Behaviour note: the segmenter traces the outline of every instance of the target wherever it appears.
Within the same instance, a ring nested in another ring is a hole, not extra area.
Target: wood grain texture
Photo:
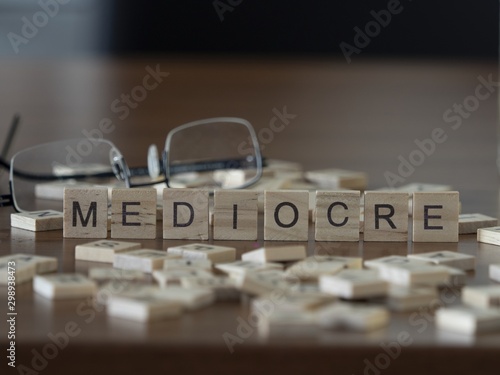
[[[316,204],[314,213],[315,219],[315,237],[316,241],[358,241],[360,237],[360,191],[342,191],[338,192],[332,191],[316,191]]]
[[[215,240],[257,240],[258,229],[257,225],[258,219],[258,197],[259,193],[254,191],[234,190],[217,190],[214,194],[214,224],[213,235]]]
[[[272,191],[265,191],[264,216],[264,240],[291,241],[307,241],[308,237],[309,211],[309,191],[297,191],[276,190]]]
[[[43,231],[58,230],[63,229],[63,214],[64,213],[52,210],[45,210],[41,211],[37,211],[17,213],[11,214],[11,226],[17,228],[28,230],[36,232]]]
[[[364,194],[364,241],[406,242],[408,238],[408,194],[395,192],[379,192],[371,191]]]
[[[94,187],[92,188],[64,188],[63,212],[64,216],[63,231],[63,237],[68,238],[107,238],[108,214],[108,189],[105,187]]]

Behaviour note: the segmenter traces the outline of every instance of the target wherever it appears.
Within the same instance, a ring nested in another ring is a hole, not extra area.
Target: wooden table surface
[[[10,153],[46,141],[82,136],[82,130],[93,131],[104,118],[112,119],[115,129],[108,136],[122,151],[131,165],[144,164],[149,143],[162,146],[169,129],[189,121],[216,116],[236,116],[248,119],[259,133],[266,157],[300,162],[306,170],[335,167],[368,172],[370,189],[387,186],[386,172],[397,173],[401,158],[407,159],[419,142],[430,137],[436,128],[442,128],[447,139],[436,147],[404,182],[446,183],[459,191],[464,214],[476,212],[498,216],[497,123],[497,88],[493,85],[481,88],[482,98],[474,101],[478,86],[489,80],[496,82],[497,63],[488,61],[362,60],[348,64],[340,60],[315,60],[213,59],[193,57],[125,60],[2,60],[0,64],[0,140],[4,139],[12,116],[16,111],[22,114],[22,123]],[[493,333],[470,337],[446,334],[435,329],[432,316],[423,311],[412,314],[393,314],[388,328],[367,334],[330,331],[276,333],[266,338],[253,331],[230,353],[223,341],[225,331],[236,335],[239,319],[247,319],[249,313],[246,304],[221,303],[178,319],[150,324],[139,324],[108,318],[100,306],[92,307],[87,300],[51,302],[33,293],[31,283],[17,287],[17,362],[35,371],[22,373],[63,374],[112,373],[127,374],[167,372],[253,374],[262,372],[352,374],[499,373],[500,333]],[[476,243],[475,235],[461,235],[459,244],[365,243],[315,243],[311,234],[307,244],[309,254],[329,254],[359,256],[368,259],[393,254],[404,254],[446,249],[478,256],[477,269],[468,275],[468,284],[488,284],[487,265],[493,262],[500,263],[500,247]],[[63,239],[61,231],[35,233],[9,227],[10,208],[1,208],[0,213],[0,256],[15,252],[54,256],[59,259],[59,271],[86,272],[93,263],[74,260],[74,246],[87,240]],[[168,72],[156,88],[149,91],[145,100],[118,114],[113,103],[142,83],[149,69]],[[48,362],[37,362],[36,351],[48,350],[49,335],[63,332],[68,322],[75,322],[81,331]],[[408,332],[412,343],[388,361],[383,363],[384,347],[395,341],[402,332]],[[445,115],[464,102],[478,104],[464,114],[459,127]],[[271,119],[284,111],[289,114],[289,121],[281,131],[269,133]],[[240,254],[263,243],[261,225],[259,242],[215,242],[235,246]],[[163,249],[184,241],[140,240],[145,247]],[[2,317],[0,344],[5,354],[7,323]],[[0,192],[7,192],[6,175],[2,171]],[[458,294],[443,295],[451,303],[459,303]],[[6,358],[2,355],[1,371],[8,367]]]

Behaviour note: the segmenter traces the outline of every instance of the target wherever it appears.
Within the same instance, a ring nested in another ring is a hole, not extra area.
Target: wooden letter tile
[[[408,238],[408,194],[403,192],[379,192],[371,191],[364,194],[364,241],[402,242],[406,242]]]
[[[413,195],[413,242],[458,242],[459,193],[455,192],[415,192]]]
[[[124,253],[115,254],[113,265],[114,268],[129,270],[137,270],[148,273],[152,273],[153,270],[162,269],[164,265],[164,261],[167,259],[171,259],[180,258],[180,255],[170,254],[164,251],[148,249],[140,249]]]
[[[38,275],[34,277],[33,284],[33,288],[35,292],[49,299],[70,299],[74,298],[91,297],[97,290],[97,286],[94,282],[82,275],[78,274],[51,274],[53,275],[40,276]]]
[[[214,240],[257,240],[258,201],[258,193],[254,191],[236,190],[217,190],[214,194]]]
[[[414,259],[420,260],[431,263],[453,267],[466,271],[475,269],[475,257],[470,255],[449,251],[444,250],[442,251],[430,252],[426,253],[414,254],[408,255],[409,258]]]
[[[187,245],[177,246],[167,248],[168,253],[180,255],[184,258],[189,259],[208,259],[215,263],[221,263],[234,262],[236,258],[236,249],[232,247],[210,245],[208,244],[191,244]]]
[[[477,241],[479,242],[500,246],[500,226],[495,227],[477,229]]]
[[[485,308],[483,309],[494,308],[500,309],[500,285],[483,285],[481,286],[465,286],[462,291],[462,302],[467,305],[479,308]]]
[[[78,260],[113,263],[114,259],[115,253],[130,251],[142,248],[141,244],[128,242],[108,240],[100,240],[94,242],[78,245],[75,248],[75,259]]]
[[[300,260],[306,258],[306,250],[305,246],[301,245],[290,245],[284,246],[265,247],[247,252],[243,254],[241,259],[244,261],[249,261],[262,263],[271,262],[284,262]]]
[[[435,317],[435,323],[438,329],[463,334],[472,335],[483,332],[493,333],[500,330],[500,311],[497,309],[480,309],[463,306],[457,306],[455,307],[448,307],[437,310]]]
[[[155,189],[113,189],[112,194],[111,238],[153,239],[156,238],[156,208],[157,194]]]
[[[314,213],[315,217],[315,241],[359,241],[360,225],[360,191],[346,191],[338,192],[316,191],[316,204]]]
[[[489,278],[495,281],[500,282],[500,264],[490,264],[489,267]]]
[[[345,299],[353,299],[374,297],[387,295],[389,286],[388,282],[379,277],[377,270],[349,269],[340,272],[334,275],[320,275],[319,280],[320,290],[327,293],[332,294]]]
[[[264,216],[264,240],[304,241],[308,241],[309,191],[290,191],[280,190],[278,191],[265,191]]]
[[[108,202],[108,189],[105,187],[94,187],[92,188],[64,188],[64,194],[63,211],[64,215],[63,232],[63,237],[68,238],[107,238]]]
[[[473,214],[459,214],[459,234],[475,234],[479,228],[484,228],[493,227],[498,225],[498,219],[492,217],[477,213]]]
[[[44,211],[39,211],[16,213],[11,213],[11,226],[17,228],[38,232],[39,231],[59,230],[63,228],[63,213],[58,211],[50,210],[42,210]]]
[[[163,194],[163,239],[181,239],[208,240],[209,216],[208,208],[209,206],[209,195],[208,191],[196,189],[171,189],[165,188]]]

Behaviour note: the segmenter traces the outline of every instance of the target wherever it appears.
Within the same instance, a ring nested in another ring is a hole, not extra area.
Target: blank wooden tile
[[[11,213],[11,226],[17,228],[38,232],[42,231],[59,230],[63,228],[63,213],[58,211],[50,210],[39,211],[16,213]]]
[[[493,227],[498,225],[498,219],[485,215],[478,213],[471,214],[459,214],[459,234],[476,234],[478,229],[483,228]]]
[[[494,308],[500,309],[500,285],[482,285],[480,286],[465,286],[462,290],[462,302],[467,305],[479,308],[485,308],[483,309]]]
[[[244,261],[250,261],[262,263],[271,262],[284,262],[300,260],[306,258],[306,250],[305,246],[301,245],[289,245],[285,246],[268,246],[244,253],[241,258]]]
[[[121,252],[131,251],[141,248],[141,244],[137,243],[111,240],[101,240],[93,242],[77,245],[75,248],[75,260],[84,260],[89,261],[113,263],[115,254]]]
[[[404,264],[391,264],[378,267],[380,277],[392,284],[395,284],[407,286],[424,285],[437,286],[449,282],[450,274],[447,268],[438,265],[411,263]]]
[[[437,310],[435,314],[435,324],[438,329],[456,333],[472,335],[484,332],[492,333],[500,330],[500,311],[497,309],[480,309],[464,306],[457,306],[455,307],[447,307]]]
[[[192,259],[208,259],[215,263],[221,263],[234,262],[236,259],[236,249],[232,247],[211,245],[209,244],[187,244],[189,245],[174,246],[167,249],[168,253],[181,255],[183,258]]]
[[[359,241],[360,225],[360,191],[341,191],[343,192],[316,191],[315,222],[315,237],[316,241]]]
[[[236,286],[243,292],[252,295],[265,295],[277,291],[289,291],[292,285],[285,279],[285,275],[283,271],[274,269],[275,270],[265,270],[258,272],[249,272],[236,274],[232,274],[231,277],[235,282]]]
[[[415,192],[413,195],[413,242],[458,242],[459,193],[457,192]]]
[[[490,264],[489,267],[489,278],[498,282],[500,282],[500,264]]]
[[[130,270],[111,268],[105,268],[101,267],[97,268],[95,267],[89,269],[88,274],[89,278],[95,280],[101,281],[106,280],[125,280],[129,281],[136,280],[143,280],[146,278],[146,274],[144,272],[135,270]]]
[[[163,198],[163,239],[181,239],[208,240],[209,218],[209,195],[208,191],[197,189],[164,189]]]
[[[335,302],[318,309],[315,315],[315,320],[320,327],[329,329],[334,328],[339,328],[345,330],[359,332],[368,332],[380,329],[387,326],[390,320],[390,315],[386,307],[346,303],[344,302]]]
[[[258,202],[258,193],[254,191],[242,190],[216,190],[214,194],[214,224],[213,235],[215,240],[257,240]]]
[[[467,271],[475,269],[475,257],[470,255],[461,253],[443,250],[443,251],[430,252],[426,253],[412,254],[408,255],[409,258],[414,259],[420,260],[441,265],[445,265]]]
[[[347,299],[353,299],[374,297],[387,295],[389,284],[381,278],[376,270],[346,269],[334,275],[321,275],[319,278],[320,289],[325,292]]]
[[[36,273],[36,264],[33,262],[19,262],[15,257],[19,254],[15,254],[11,255],[0,257],[0,285],[8,285],[9,281],[15,281],[16,285],[32,280]],[[15,261],[15,264],[10,263]]]
[[[402,242],[406,242],[408,238],[408,197],[407,193],[401,192],[379,192],[371,191],[364,194],[364,241]]]
[[[216,265],[215,268],[230,275],[234,274],[238,274],[250,272],[257,272],[270,269],[279,270],[283,270],[284,266],[279,263],[272,263],[274,262],[265,263],[241,260],[235,262],[219,264]]]
[[[220,276],[211,276],[209,277],[191,277],[181,278],[180,282],[182,287],[186,288],[195,289],[203,288],[208,289],[213,291],[215,295],[217,301],[240,300],[241,292],[237,288],[234,280],[231,278]]]
[[[313,311],[337,300],[337,298],[330,294],[313,295],[299,294],[292,294],[286,293],[279,299],[279,303],[274,306],[275,311],[280,312],[299,312],[304,313],[308,311]],[[264,311],[269,304],[269,299],[265,296],[254,299],[252,303],[252,310],[259,311]]]
[[[477,229],[477,241],[479,242],[500,246],[500,226],[495,227]]]
[[[181,268],[177,269],[173,269],[166,269],[153,271],[152,275],[154,279],[158,282],[159,286],[163,288],[172,285],[180,285],[181,279],[190,277],[201,278],[215,277],[209,270],[198,268]]]
[[[183,308],[189,311],[197,310],[201,308],[206,307],[214,303],[216,299],[216,295],[212,290],[205,288],[184,288],[176,286],[171,286],[171,287],[159,290],[153,294],[158,298],[170,301],[182,304]]]
[[[148,249],[139,249],[128,252],[115,254],[113,265],[114,268],[128,270],[136,270],[148,273],[152,273],[155,270],[162,269],[164,265],[164,260],[180,258],[182,257],[179,255],[168,253],[164,251]]]
[[[109,317],[119,318],[141,322],[154,321],[180,317],[183,310],[182,303],[169,300],[157,296],[154,291],[144,293],[137,293],[131,292],[118,295],[112,295],[107,304],[107,313]]]
[[[108,189],[104,187],[94,187],[92,188],[64,188],[64,194],[63,211],[64,215],[63,232],[63,237],[68,238],[107,238],[108,204]]]
[[[156,209],[157,195],[155,189],[135,189],[113,189],[112,194],[111,223],[111,238],[152,239],[156,238],[156,223],[157,207]]]
[[[438,285],[438,287],[443,288],[461,288],[466,284],[467,280],[467,273],[464,271],[458,268],[442,265],[439,266],[449,273],[449,277],[448,281]]]
[[[430,306],[434,301],[439,298],[437,288],[433,287],[407,287],[392,284],[389,289],[389,293],[387,301],[387,305],[391,310],[400,312],[415,311],[422,307]]]
[[[274,191],[265,191],[264,216],[264,240],[308,241],[309,207],[309,192],[305,191],[291,191],[278,190]]]
[[[309,171],[305,173],[305,178],[309,181],[316,183],[321,189],[338,189],[340,188],[356,190],[365,190],[367,185],[367,174],[363,172],[345,170],[332,168],[333,169],[328,169]]]
[[[291,335],[294,338],[298,336],[303,337],[317,337],[319,328],[318,329],[315,312],[279,311],[274,311],[271,313],[264,313],[254,312],[259,318],[257,329],[260,338],[267,338],[273,335],[277,335],[281,338]]]
[[[403,265],[408,264],[425,265],[430,263],[425,261],[410,258],[406,256],[394,255],[383,257],[364,261],[364,266],[368,268],[379,268],[388,265]]]
[[[97,285],[93,281],[82,275],[78,274],[64,273],[65,274],[35,275],[33,282],[33,288],[35,292],[49,299],[68,299],[90,297],[94,295],[97,290]]]
[[[38,255],[26,254],[16,253],[18,254],[12,254],[5,257],[0,258],[0,260],[7,258],[11,260],[11,261],[15,261],[17,266],[24,264],[31,263],[35,264],[35,272],[38,274],[42,274],[57,271],[58,267],[58,259],[54,257],[42,256]]]
[[[340,261],[331,260],[327,260],[321,259],[322,256],[314,256],[305,259],[296,263],[291,266],[286,270],[286,274],[291,277],[295,277],[304,280],[317,280],[320,275],[327,274],[335,274],[346,268],[347,268],[345,263]]]

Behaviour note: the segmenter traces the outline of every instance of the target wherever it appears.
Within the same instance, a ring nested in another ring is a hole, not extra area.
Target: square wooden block
[[[164,189],[163,196],[163,239],[181,239],[208,240],[209,236],[209,195],[208,191],[197,189]]]
[[[496,227],[485,228],[481,228],[477,230],[477,241],[483,243],[491,244],[493,245],[500,246],[500,226],[496,226]]]
[[[271,269],[276,270],[283,270],[283,265],[279,263],[265,263],[249,261],[241,260],[235,262],[219,264],[215,266],[215,268],[230,275],[247,273],[248,272],[258,272]]]
[[[208,259],[215,263],[221,263],[234,262],[236,259],[236,249],[232,247],[220,246],[205,244],[189,244],[185,245],[170,247],[167,249],[168,253],[180,255],[184,258],[191,259]]]
[[[236,190],[216,190],[214,194],[214,227],[213,231],[215,240],[257,240],[258,202],[258,192],[254,191]]]
[[[378,330],[388,325],[391,316],[388,310],[384,307],[379,306],[363,305],[356,303],[337,302],[325,306],[319,309],[316,313],[316,321],[319,326],[323,328],[339,328],[345,330],[359,332],[368,332]]]
[[[8,285],[9,281],[13,281],[17,284],[21,284],[28,281],[32,280],[36,273],[36,264],[33,262],[27,262],[19,261],[19,256],[22,256],[22,254],[13,254],[1,257],[0,258],[0,285]]]
[[[360,191],[342,191],[340,192],[316,191],[316,204],[314,213],[315,219],[315,241],[359,241],[360,225]]]
[[[459,236],[458,228],[459,210],[459,192],[415,192],[413,195],[413,242],[458,242]]]
[[[364,198],[364,241],[402,242],[408,241],[408,194],[404,192],[382,192],[370,191],[365,193]]]
[[[63,229],[63,237],[68,238],[107,238],[108,206],[108,189],[105,187],[94,187],[92,188],[64,188],[63,212],[64,216]]]
[[[333,275],[320,275],[319,280],[320,290],[327,293],[346,299],[353,299],[374,297],[387,295],[389,286],[388,282],[382,279],[376,270],[351,269],[347,269]]]
[[[63,228],[63,213],[58,211],[50,210],[39,211],[16,213],[11,213],[11,226],[17,228],[38,232],[43,231],[59,230]]]
[[[435,324],[438,329],[461,334],[473,335],[479,333],[486,332],[491,333],[500,331],[500,311],[497,309],[480,309],[464,306],[457,306],[455,307],[447,307],[437,310],[435,314]]]
[[[493,227],[498,225],[498,219],[485,215],[477,213],[471,214],[459,214],[459,234],[476,234],[478,229],[483,228]]]
[[[464,304],[475,307],[484,309],[493,308],[500,309],[500,285],[483,285],[481,286],[467,286],[463,288],[462,293],[462,300]]]
[[[93,296],[97,290],[97,286],[95,282],[80,274],[53,274],[42,276],[38,275],[34,277],[33,288],[35,292],[49,299],[67,299],[89,297]]]
[[[171,254],[163,251],[148,249],[141,249],[123,253],[117,253],[114,258],[113,265],[114,268],[129,270],[136,270],[148,273],[152,273],[155,270],[163,268],[165,260],[170,259],[181,258],[181,255]]]
[[[309,207],[309,191],[294,191],[276,190],[274,191],[265,191],[264,216],[264,240],[308,241]]]
[[[208,270],[200,268],[180,268],[176,269],[170,269],[156,270],[152,272],[153,277],[162,288],[168,287],[171,285],[179,285],[182,279],[191,277],[198,278],[203,278],[214,277],[214,275]]]
[[[100,281],[107,280],[124,280],[128,281],[139,280],[143,280],[147,277],[143,272],[135,270],[129,270],[110,268],[98,267],[100,268],[95,267],[89,269],[88,273],[88,277],[91,279]]]
[[[163,268],[166,270],[185,268],[190,269],[203,269],[208,271],[212,271],[212,261],[208,259],[189,259],[182,258],[178,259],[165,259]]]
[[[156,206],[157,198],[157,193],[155,189],[112,189],[112,196],[111,221],[111,238],[152,239],[156,238],[156,220],[157,210]]]
[[[241,259],[244,261],[250,261],[262,263],[271,262],[284,262],[300,260],[306,258],[306,250],[305,246],[301,245],[290,245],[286,246],[268,246],[258,249],[247,252],[243,254]]]
[[[453,267],[464,270],[475,270],[475,257],[470,255],[461,253],[443,250],[443,251],[430,252],[426,253],[414,254],[408,255],[409,258],[414,259],[420,260],[431,263]]]
[[[121,252],[131,251],[141,248],[141,244],[137,243],[109,240],[101,240],[79,245],[75,246],[75,260],[82,260],[89,261],[113,263],[115,254]]]

